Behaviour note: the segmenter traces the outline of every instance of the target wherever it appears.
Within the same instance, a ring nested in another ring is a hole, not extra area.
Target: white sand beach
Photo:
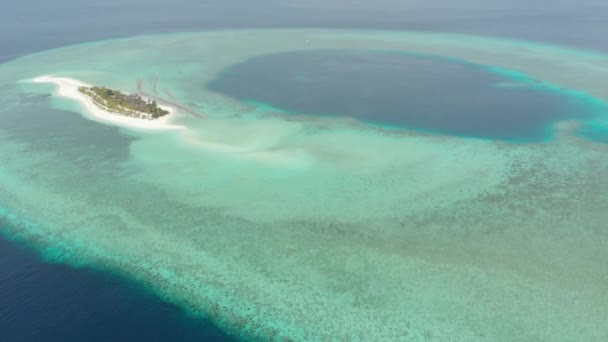
[[[203,136],[195,134],[192,130],[182,125],[176,125],[171,123],[172,119],[177,115],[178,109],[172,106],[166,104],[158,106],[170,112],[170,114],[164,116],[153,120],[129,117],[108,111],[98,106],[87,96],[81,93],[78,89],[81,86],[91,87],[91,85],[76,79],[46,75],[29,80],[34,83],[51,83],[57,86],[56,94],[60,96],[78,101],[83,105],[85,110],[82,113],[86,118],[106,124],[114,125],[136,130],[182,130],[183,133],[188,133],[183,136],[185,142],[190,145],[213,151],[228,153],[237,154],[251,158],[276,162],[277,156],[277,151],[270,153],[264,149],[260,151],[238,144],[228,144],[205,139]],[[141,97],[145,99],[149,99],[145,96]]]
[[[79,86],[91,86],[76,79],[61,77],[57,77],[48,75],[32,79],[31,82],[36,83],[51,83],[57,86],[57,95],[75,100],[81,103],[86,110],[82,113],[88,118],[103,123],[115,125],[138,130],[155,130],[178,129],[184,129],[185,126],[170,124],[177,113],[175,108],[167,106],[159,106],[171,113],[158,119],[151,120],[135,118],[125,116],[107,111],[101,108],[93,102],[90,98],[78,91]]]

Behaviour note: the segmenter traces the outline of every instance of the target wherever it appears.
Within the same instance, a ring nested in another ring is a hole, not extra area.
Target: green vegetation
[[[132,117],[148,119],[155,119],[165,115],[169,114],[169,111],[160,108],[155,101],[149,101],[144,99],[140,96],[135,94],[125,94],[119,91],[103,87],[88,87],[82,86],[77,89],[82,93],[88,96],[93,100],[95,104],[106,110]]]

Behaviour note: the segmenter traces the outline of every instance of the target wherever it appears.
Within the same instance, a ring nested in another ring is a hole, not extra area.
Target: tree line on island
[[[146,100],[136,94],[125,94],[117,90],[96,86],[90,87],[82,86],[77,89],[82,93],[89,96],[95,103],[105,109],[132,117],[141,117],[141,113],[148,114],[151,118],[155,119],[163,116],[169,114],[169,111],[160,108],[155,100]]]

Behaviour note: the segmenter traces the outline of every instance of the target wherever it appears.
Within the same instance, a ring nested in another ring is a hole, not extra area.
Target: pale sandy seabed
[[[152,36],[79,45],[31,55],[0,66],[0,213],[9,226],[5,233],[36,245],[49,260],[121,271],[141,281],[167,299],[210,319],[244,339],[269,339],[367,341],[606,341],[608,335],[608,145],[583,139],[576,134],[578,122],[556,123],[553,140],[537,143],[515,143],[372,129],[348,119],[291,117],[265,107],[253,107],[207,90],[203,85],[228,66],[254,56],[281,51],[327,48],[367,48],[418,52],[446,56],[522,72],[535,79],[595,96],[596,105],[608,100],[608,57],[600,54],[525,42],[456,35],[377,31],[249,30]],[[106,118],[85,102],[54,96],[42,103],[22,94],[60,93],[68,87],[25,82],[41,75],[56,75],[66,86],[69,79],[135,92],[137,79],[145,79],[148,93],[172,97],[180,103],[207,113],[207,119],[176,113],[164,124],[185,129],[133,130],[116,121],[122,128],[84,122]],[[48,125],[54,115],[61,118],[61,125]],[[606,127],[605,115],[594,123]]]

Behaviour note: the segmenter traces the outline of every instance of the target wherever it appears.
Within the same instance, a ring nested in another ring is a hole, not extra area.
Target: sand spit
[[[29,80],[34,83],[51,83],[57,86],[56,94],[63,97],[72,99],[81,103],[86,110],[82,113],[88,118],[103,123],[124,127],[129,129],[145,131],[154,130],[180,130],[184,133],[189,133],[183,136],[186,144],[207,150],[236,155],[250,159],[255,159],[260,161],[275,162],[278,160],[283,160],[284,156],[278,158],[276,153],[268,152],[264,147],[261,150],[239,144],[227,144],[219,141],[215,141],[196,134],[185,126],[172,124],[172,120],[178,112],[183,112],[182,108],[173,106],[163,102],[159,106],[171,112],[170,114],[157,119],[152,120],[128,117],[123,115],[111,112],[99,107],[87,96],[78,91],[79,86],[91,86],[79,80],[71,78],[48,76],[42,76]],[[156,97],[150,97],[145,94],[137,93],[142,97],[148,99],[156,99]],[[184,112],[199,117],[199,114],[192,112]]]
[[[83,114],[88,118],[103,123],[115,125],[137,130],[156,130],[179,129],[184,129],[185,126],[170,124],[177,113],[175,108],[167,106],[162,106],[162,108],[168,110],[170,114],[154,120],[141,119],[128,117],[102,109],[97,105],[88,97],[77,90],[81,86],[91,86],[76,79],[51,76],[42,76],[30,80],[34,83],[51,83],[57,86],[57,95],[75,100],[81,103],[86,110]]]

